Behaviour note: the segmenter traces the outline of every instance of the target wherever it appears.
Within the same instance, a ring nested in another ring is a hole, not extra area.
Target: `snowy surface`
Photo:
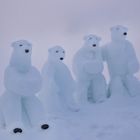
[[[23,134],[11,134],[9,133],[5,130],[1,130],[0,135],[0,139],[3,140],[30,140],[28,139],[37,140],[88,140],[92,139],[93,140],[139,140],[140,138],[140,108],[139,110],[140,102],[140,96],[136,96],[138,97],[132,97],[134,98],[127,97],[120,99],[110,99],[103,103],[97,104],[91,104],[81,109],[81,111],[77,112],[65,112],[65,113],[58,116],[48,116],[48,122],[50,126],[50,128],[49,129],[44,131],[35,129],[36,128],[30,130],[28,127],[26,130]]]

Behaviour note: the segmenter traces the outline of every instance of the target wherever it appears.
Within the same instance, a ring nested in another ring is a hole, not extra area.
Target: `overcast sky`
[[[4,88],[2,84],[3,82],[3,76],[4,70],[8,63],[11,53],[12,49],[10,46],[11,42],[20,39],[26,39],[30,41],[33,45],[33,53],[32,58],[34,66],[35,65],[40,69],[45,61],[47,57],[47,49],[54,45],[62,45],[66,51],[66,59],[65,61],[71,69],[71,62],[74,52],[82,46],[83,42],[83,36],[90,33],[96,34],[102,37],[102,45],[110,40],[110,27],[114,25],[120,24],[129,27],[128,38],[134,45],[137,55],[140,61],[140,40],[139,36],[140,16],[140,0],[0,0],[0,93],[2,93]]]

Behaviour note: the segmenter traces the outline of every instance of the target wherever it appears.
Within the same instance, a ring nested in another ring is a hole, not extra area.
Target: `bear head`
[[[111,31],[111,35],[112,41],[120,41],[125,40],[127,35],[128,29],[125,27],[121,25],[116,25],[118,26],[114,26],[110,29]]]
[[[51,47],[48,51],[49,55],[48,54],[49,59],[50,59],[56,62],[60,62],[60,61],[64,60],[65,56],[65,50],[60,46],[53,46],[55,47]]]
[[[24,56],[29,55],[30,55],[32,51],[32,46],[28,41],[24,40],[20,40],[16,41],[12,43],[12,47],[15,49],[13,50],[18,52],[18,54],[22,55],[26,55]]]
[[[90,34],[90,35],[85,36],[84,38],[85,42],[84,46],[87,48],[89,48],[89,50],[96,50],[96,49],[99,45],[99,41],[100,43],[101,38],[95,35]]]
[[[10,64],[11,65],[15,67],[17,67],[15,68],[21,72],[25,72],[28,71],[31,65],[31,58],[32,50],[32,46],[28,41],[24,40],[20,40],[16,41],[12,43],[13,51],[11,59]]]

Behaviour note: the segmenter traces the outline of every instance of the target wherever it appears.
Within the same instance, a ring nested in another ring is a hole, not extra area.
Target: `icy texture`
[[[31,61],[32,47],[30,43],[28,41],[24,40],[20,40],[13,43],[12,44],[13,50],[12,55],[11,57],[9,66],[6,68],[4,78],[4,83],[7,90],[11,92],[25,96],[30,96],[35,94],[41,89],[42,79],[40,74],[36,68],[31,65]]]
[[[21,72],[26,72],[30,70],[31,64],[31,59],[32,47],[30,43],[25,40],[18,40],[20,41],[13,42],[12,45],[13,49],[14,49],[12,54],[10,62],[10,66],[16,67],[16,71],[17,70]],[[26,52],[27,50],[27,54]]]
[[[84,38],[85,42],[84,46],[79,49],[75,55],[73,61],[73,70],[76,77],[77,87],[77,92],[80,104],[86,104],[88,101],[88,97],[89,95],[92,101],[93,102],[98,102],[103,101],[106,97],[106,82],[104,76],[102,75],[103,67],[103,63],[101,53],[101,49],[100,51],[99,44],[100,38],[94,35],[89,35]]]
[[[37,92],[39,92],[41,88],[42,82],[42,78],[39,72],[36,68],[31,65],[31,55],[32,49],[31,44],[24,40],[19,40],[21,41],[17,41],[12,44],[14,50],[13,51],[10,63],[8,67],[6,68],[4,80],[5,88],[5,92],[2,96],[0,100],[1,114],[2,112],[1,117],[1,124],[5,124],[7,130],[13,132],[11,131],[15,128],[20,128],[24,131],[24,122],[23,124],[24,119],[23,114],[26,114],[30,124],[37,127],[41,129],[41,124],[46,123],[45,120],[45,113],[43,109],[42,105],[38,98],[36,96]]]
[[[38,92],[40,91],[41,87],[42,79],[40,74],[36,68],[32,66],[28,72],[22,73],[17,71],[15,67],[8,66],[6,70],[5,71],[5,76],[4,81],[6,89],[16,94],[18,94],[24,96],[30,96],[34,95]]]
[[[119,94],[121,94],[121,90],[127,90],[128,94],[129,94],[132,96],[133,96],[139,92],[140,88],[139,82],[134,76],[134,75],[137,71],[138,73],[139,67],[138,58],[137,60],[136,55],[132,45],[127,39],[126,41],[126,37],[128,29],[120,25],[119,25],[111,28],[111,38],[112,38],[111,42],[104,46],[102,50],[104,60],[107,62],[110,74],[111,79],[110,84],[110,94],[117,94],[113,92],[119,92]],[[121,85],[121,88],[118,86]],[[123,88],[125,89],[122,89]],[[117,89],[119,90],[116,90]]]
[[[59,46],[55,46],[49,49],[49,54],[47,62],[44,65],[42,69],[43,85],[42,91],[40,93],[39,97],[43,102],[46,108],[47,113],[57,113],[65,110],[66,111],[70,109],[74,110],[77,108],[76,105],[74,98],[75,86],[75,84],[71,74],[68,68],[63,62],[62,60],[65,58],[65,50],[61,47]]]
[[[59,140],[57,139],[64,140],[89,140],[93,139],[98,140],[139,140],[140,138],[140,113],[139,108],[140,104],[139,99],[140,101],[140,96],[137,96],[137,98],[125,98],[125,102],[117,100],[117,102],[110,100],[100,104],[92,104],[82,109],[78,112],[61,114],[59,117],[56,117],[48,116],[49,123],[51,127],[46,131],[39,131],[36,129],[30,129],[26,128],[24,134],[14,135],[16,134],[11,134],[5,130],[1,130],[0,133],[0,138],[3,140],[31,140],[29,139],[37,140],[41,139],[42,140]]]

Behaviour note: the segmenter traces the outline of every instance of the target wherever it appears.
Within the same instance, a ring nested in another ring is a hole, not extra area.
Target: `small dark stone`
[[[127,32],[124,32],[124,35],[127,35]]]
[[[24,51],[27,53],[30,51],[27,49]]]
[[[21,44],[18,46],[22,47],[24,45]]]
[[[15,133],[22,133],[22,129],[20,128],[16,128],[12,131]]]
[[[63,60],[65,58],[61,57],[60,60]]]
[[[49,125],[48,124],[44,124],[40,127],[43,129],[44,129],[44,130],[49,128]]]

